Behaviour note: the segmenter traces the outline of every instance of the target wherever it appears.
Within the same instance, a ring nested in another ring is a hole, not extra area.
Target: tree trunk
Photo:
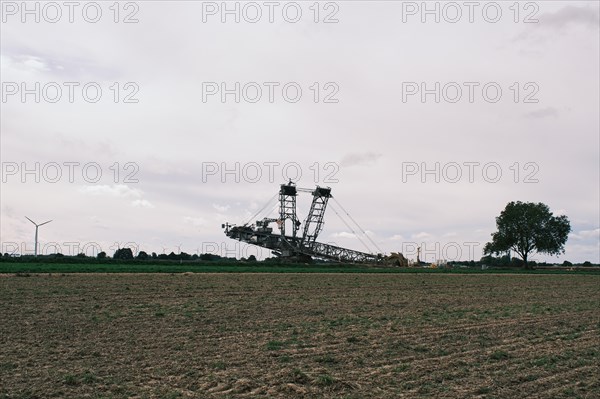
[[[527,260],[527,254],[524,254],[523,257],[524,265],[524,269],[529,269],[529,266]]]

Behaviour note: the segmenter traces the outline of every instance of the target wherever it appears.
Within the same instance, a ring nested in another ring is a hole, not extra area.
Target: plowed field
[[[0,282],[0,398],[233,398],[238,397],[391,398],[414,397],[455,398],[548,398],[600,398],[600,276],[536,275],[364,274],[184,274],[60,275],[2,276]]]

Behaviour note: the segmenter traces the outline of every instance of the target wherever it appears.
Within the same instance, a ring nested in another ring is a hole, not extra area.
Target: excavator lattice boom
[[[281,185],[279,193],[279,219],[264,218],[251,225],[233,226],[227,223],[222,225],[225,230],[225,234],[230,238],[269,249],[276,255],[289,260],[305,261],[314,258],[339,262],[352,263],[378,263],[383,259],[383,255],[367,253],[319,242],[317,239],[324,226],[324,217],[328,202],[331,197],[331,188],[317,186],[314,190],[299,188],[291,182]],[[299,192],[310,192],[313,196],[311,206],[307,216],[303,223],[298,220],[296,208],[296,200]],[[272,223],[278,225],[279,233],[273,232]],[[303,225],[302,235],[298,234],[302,223]]]

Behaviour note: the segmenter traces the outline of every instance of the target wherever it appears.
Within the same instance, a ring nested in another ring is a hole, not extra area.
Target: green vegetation
[[[258,261],[252,254],[246,259],[227,258],[208,253],[191,255],[184,252],[164,254],[148,253],[141,251],[135,255],[130,248],[120,248],[110,257],[103,251],[94,256],[87,256],[82,253],[75,256],[66,256],[60,253],[35,256],[30,255],[16,256],[6,253],[0,256],[0,273],[17,275],[21,277],[27,277],[34,273],[216,273],[462,273],[525,273],[548,274],[563,273],[574,274],[600,274],[600,265],[595,265],[587,261],[577,265],[565,260],[560,266],[543,262],[528,261],[528,270],[523,270],[523,260],[505,255],[496,257],[489,254],[476,261],[451,261],[439,268],[434,268],[425,263],[418,267],[402,267],[385,263],[369,264],[341,264],[325,261],[310,261],[306,263],[291,263],[276,257]]]
[[[170,262],[148,263],[135,261],[129,262],[81,263],[35,262],[12,262],[0,261],[0,273],[14,273],[26,278],[29,273],[183,273],[187,272],[200,273],[458,273],[462,274],[503,273],[552,274],[600,274],[599,270],[581,268],[573,271],[558,269],[525,270],[520,268],[492,268],[485,270],[470,268],[437,269],[419,268],[405,268],[349,264],[277,264],[258,262],[249,264],[240,262],[232,263],[219,262],[205,263],[188,263]]]
[[[322,374],[324,375],[319,375],[316,380],[316,384],[320,386],[328,386],[332,385],[335,381],[334,378],[327,374]]]
[[[496,224],[498,231],[492,234],[492,241],[487,243],[484,248],[484,254],[499,254],[511,250],[517,253],[523,261],[525,269],[529,267],[528,258],[530,254],[539,253],[545,253],[551,255],[556,255],[564,253],[564,248],[571,228],[568,218],[564,215],[554,216],[547,205],[540,203],[525,203],[518,201],[508,203],[506,207],[496,219]]]
[[[279,341],[269,341],[266,346],[267,348],[267,350],[274,351],[282,349],[284,347],[284,343]]]
[[[502,360],[507,359],[511,356],[505,351],[501,350],[495,350],[490,356],[491,359],[494,360]]]

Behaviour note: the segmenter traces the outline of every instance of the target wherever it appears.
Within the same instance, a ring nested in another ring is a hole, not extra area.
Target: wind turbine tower
[[[25,216],[28,220],[36,226],[35,231],[35,241],[34,256],[37,257],[38,247],[38,228],[41,226],[51,222],[52,220],[47,221],[40,224],[35,223],[35,222],[26,216]]]

